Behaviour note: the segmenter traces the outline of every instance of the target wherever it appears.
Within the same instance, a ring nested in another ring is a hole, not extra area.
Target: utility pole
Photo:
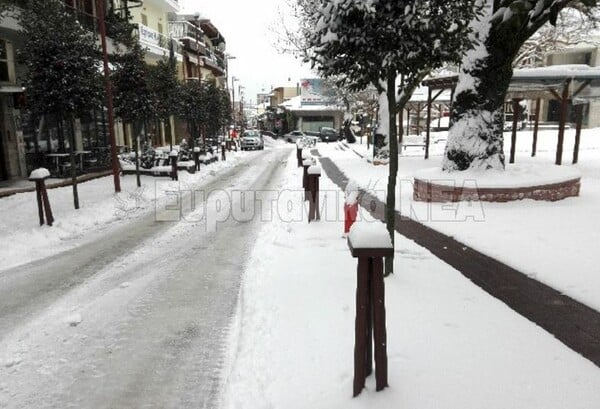
[[[115,192],[117,193],[121,191],[120,180],[119,174],[120,170],[117,154],[116,140],[114,130],[113,100],[112,91],[112,85],[110,79],[110,71],[108,61],[108,57],[106,37],[105,14],[104,0],[97,0],[96,2],[100,36],[101,40],[103,58],[104,78],[107,104],[108,118],[109,136],[111,147],[111,158]]]

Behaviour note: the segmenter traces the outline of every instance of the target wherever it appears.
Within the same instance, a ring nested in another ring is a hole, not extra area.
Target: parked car
[[[288,142],[291,143],[295,143],[300,139],[301,139],[307,136],[301,131],[296,130],[283,135],[283,139]]]
[[[271,131],[266,130],[262,130],[260,131],[263,136],[268,136],[274,139],[278,138],[278,135]]]
[[[337,141],[339,138],[338,132],[334,129],[329,127],[321,127],[319,134],[319,138],[322,142]]]
[[[262,136],[259,131],[255,130],[247,130],[243,132],[240,143],[241,150],[264,150],[264,140]]]

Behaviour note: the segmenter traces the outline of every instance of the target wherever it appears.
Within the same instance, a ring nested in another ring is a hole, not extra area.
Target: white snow
[[[321,167],[316,165],[312,165],[314,166],[310,166],[307,170],[307,173],[310,175],[321,175]]]
[[[30,180],[43,179],[50,177],[50,172],[45,168],[38,168],[34,170],[30,174],[29,178]]]
[[[465,171],[445,172],[440,167],[428,168],[414,172],[414,178],[422,180],[428,180],[437,185],[452,186],[464,186],[468,184],[473,187],[482,188],[508,188],[531,187],[565,182],[581,178],[582,174],[578,169],[572,167],[543,164],[536,164],[529,163],[525,164],[508,164],[505,171],[495,170],[484,171],[480,169],[469,169]]]
[[[440,166],[444,150],[444,143],[431,144],[430,160],[423,160],[424,149],[420,148],[406,148],[400,158],[396,199],[397,207],[405,216],[413,218],[513,267],[593,308],[600,310],[600,277],[598,270],[597,244],[600,240],[600,217],[595,216],[600,208],[600,141],[597,137],[600,128],[582,130],[579,164],[570,165],[575,129],[566,129],[565,136],[562,172],[581,174],[581,189],[579,197],[553,202],[528,200],[506,203],[426,203],[413,201],[413,177],[422,170]],[[371,165],[372,152],[366,150],[366,144],[348,145],[366,158],[362,159],[350,150],[335,149],[335,144],[319,145],[319,153],[334,160],[348,178],[355,180],[360,187],[369,191],[384,201],[386,193],[388,173],[387,167]],[[517,132],[516,163],[507,169],[534,169],[542,178],[544,170],[553,173],[558,130],[541,128],[538,135],[538,148],[536,157],[530,157],[533,131],[529,130]],[[505,132],[505,153],[510,151],[510,133]],[[444,177],[454,179],[457,172],[453,172]]]
[[[355,180],[349,180],[346,186],[345,191],[345,203],[348,205],[353,205],[357,203],[358,201],[359,196],[360,192],[358,185]]]
[[[283,213],[281,219],[263,226],[249,259],[242,292],[237,331],[241,337],[232,346],[233,364],[225,389],[224,409],[254,408],[319,409],[375,408],[383,409],[416,408],[504,409],[509,408],[545,409],[587,409],[600,406],[600,369],[477,287],[459,273],[411,241],[396,234],[396,273],[385,280],[386,290],[387,344],[390,388],[375,393],[374,376],[368,377],[366,388],[358,398],[352,398],[356,271],[357,265],[342,237],[343,219],[332,218],[309,224],[304,220],[290,222],[289,214]],[[347,165],[358,168],[354,174],[364,172],[366,168],[354,153],[337,151],[334,144],[317,148]],[[288,178],[281,187],[283,192],[298,189],[302,173],[289,159],[286,171]],[[323,199],[329,210],[342,210],[333,193],[338,188],[323,176]],[[369,175],[359,175],[358,182],[363,183]],[[360,217],[368,218],[363,210]]]
[[[93,238],[95,233],[110,228],[153,211],[162,202],[170,199],[166,192],[181,189],[192,189],[215,178],[219,173],[237,165],[241,161],[249,161],[255,155],[233,151],[226,162],[215,162],[202,168],[201,171],[191,174],[186,171],[179,171],[179,182],[170,182],[168,178],[157,178],[147,175],[141,175],[142,187],[137,189],[135,175],[125,175],[120,178],[122,191],[118,194],[114,193],[113,177],[109,176],[78,184],[80,210],[74,210],[72,186],[47,190],[55,221],[52,227],[39,225],[37,217],[37,205],[34,192],[21,193],[0,199],[0,212],[11,217],[0,218],[0,247],[2,251],[1,270],[56,254],[80,245]],[[171,167],[164,167],[164,172],[171,172]]]
[[[389,234],[384,224],[376,221],[374,222],[369,222],[364,221],[360,222],[355,222],[352,226],[350,230],[348,239],[353,248],[393,248]]]

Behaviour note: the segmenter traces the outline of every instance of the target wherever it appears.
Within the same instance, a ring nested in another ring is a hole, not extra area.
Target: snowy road
[[[184,217],[178,222],[160,222],[154,212],[93,242],[61,254],[0,273],[0,408],[32,407],[123,408],[135,407],[178,408],[182,407],[207,408],[218,407],[223,377],[227,367],[230,324],[235,315],[246,256],[251,249],[258,225],[256,218],[250,223],[231,217],[229,206],[240,206],[237,190],[267,190],[272,186],[290,152],[290,148],[278,148],[252,154],[256,158],[230,170],[201,189],[207,198],[205,208],[198,199],[195,209],[184,211]],[[181,202],[185,210],[191,196],[187,193]],[[165,212],[159,209],[158,218],[163,218]],[[220,223],[205,223],[213,219]],[[232,198],[230,203],[222,197]]]

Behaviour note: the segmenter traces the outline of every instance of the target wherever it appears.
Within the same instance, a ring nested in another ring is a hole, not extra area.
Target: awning
[[[25,91],[25,89],[24,87],[8,85],[8,86],[1,85],[3,86],[0,86],[0,93],[21,93]]]

